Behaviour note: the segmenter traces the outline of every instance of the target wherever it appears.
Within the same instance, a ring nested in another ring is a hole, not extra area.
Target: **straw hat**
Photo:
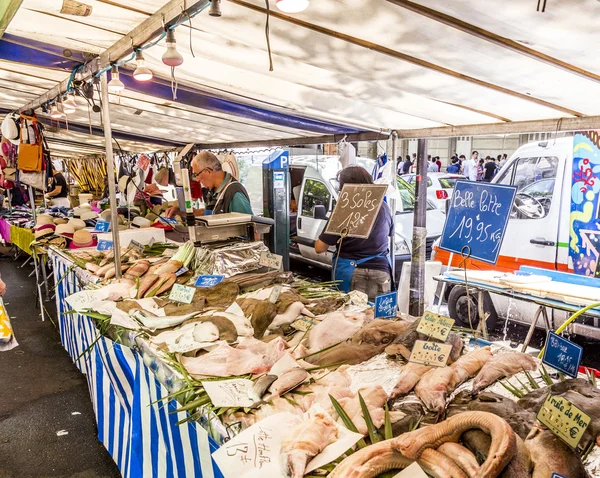
[[[37,215],[36,220],[36,226],[42,225],[45,224],[54,224],[54,219],[52,216],[45,214],[40,214],[42,215]]]
[[[98,218],[98,214],[96,212],[89,210],[87,211],[83,211],[80,216],[80,219],[84,221],[85,221]]]
[[[152,222],[144,217],[140,216],[139,216],[135,218],[134,218],[131,224],[132,227],[137,228],[147,228],[151,227],[152,223]]]
[[[34,229],[34,235],[36,240],[38,240],[44,237],[49,236],[54,234],[54,225],[50,225],[46,224],[41,226]]]
[[[74,232],[72,243],[73,247],[90,247],[94,245],[94,240],[92,235],[89,231],[82,229],[83,230],[78,230]]]
[[[110,209],[106,209],[100,213],[100,216],[104,221],[109,222],[111,221],[111,211]]]
[[[67,224],[67,219],[61,218],[55,218],[54,220],[54,224],[57,225],[63,224]]]
[[[68,224],[72,226],[75,230],[76,231],[83,229],[85,229],[86,225],[85,222],[80,219],[73,218],[68,221]]]
[[[67,237],[65,238],[71,239],[73,238],[75,231],[74,227],[72,225],[66,224],[61,224],[56,227],[55,234],[58,236]]]

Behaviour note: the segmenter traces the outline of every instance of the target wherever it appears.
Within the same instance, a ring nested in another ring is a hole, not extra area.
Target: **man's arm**
[[[46,197],[52,197],[56,196],[61,193],[62,189],[62,186],[58,185],[56,185],[54,189],[50,192],[46,193]]]
[[[183,217],[186,215],[185,211],[180,210],[177,205],[169,208],[165,211],[165,217],[170,218],[176,215]],[[195,217],[203,216],[205,211],[202,207],[202,209],[193,209],[193,213]]]

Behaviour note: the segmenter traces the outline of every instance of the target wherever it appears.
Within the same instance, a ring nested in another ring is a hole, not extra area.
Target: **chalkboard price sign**
[[[457,181],[454,189],[441,238],[440,248],[456,253],[461,254],[465,245],[469,246],[471,258],[494,264],[497,260],[516,192],[515,186],[469,181]]]
[[[359,238],[368,238],[376,218],[383,202],[388,185],[344,184],[338,200],[324,233]]]
[[[582,347],[552,332],[549,332],[547,338],[542,359],[542,362],[573,378],[577,378],[578,372],[582,357]]]

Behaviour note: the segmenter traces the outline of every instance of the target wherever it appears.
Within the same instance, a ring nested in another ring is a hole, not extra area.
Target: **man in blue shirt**
[[[221,163],[215,155],[204,150],[194,157],[191,163],[192,175],[192,179],[201,183],[208,191],[205,197],[206,209],[194,209],[195,216],[235,212],[247,214],[252,214],[252,211],[248,194],[244,186],[240,183],[227,172],[223,171]],[[184,215],[185,213],[176,207],[172,207],[166,211],[166,216],[171,217],[174,215]]]

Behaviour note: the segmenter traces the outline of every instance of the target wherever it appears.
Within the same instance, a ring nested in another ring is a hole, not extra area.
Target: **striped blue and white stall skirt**
[[[91,318],[78,314],[63,314],[70,309],[64,298],[82,289],[69,262],[58,254],[51,254],[57,285],[56,294],[59,328],[62,343],[81,372],[86,375],[98,427],[98,437],[111,455],[125,478],[192,478],[196,477],[219,478],[223,476],[210,456],[219,446],[197,422],[189,421],[177,426],[177,422],[187,418],[186,412],[173,413],[177,405],[172,401],[166,402],[158,401],[170,393],[157,379],[136,350],[116,343],[100,335]]]

